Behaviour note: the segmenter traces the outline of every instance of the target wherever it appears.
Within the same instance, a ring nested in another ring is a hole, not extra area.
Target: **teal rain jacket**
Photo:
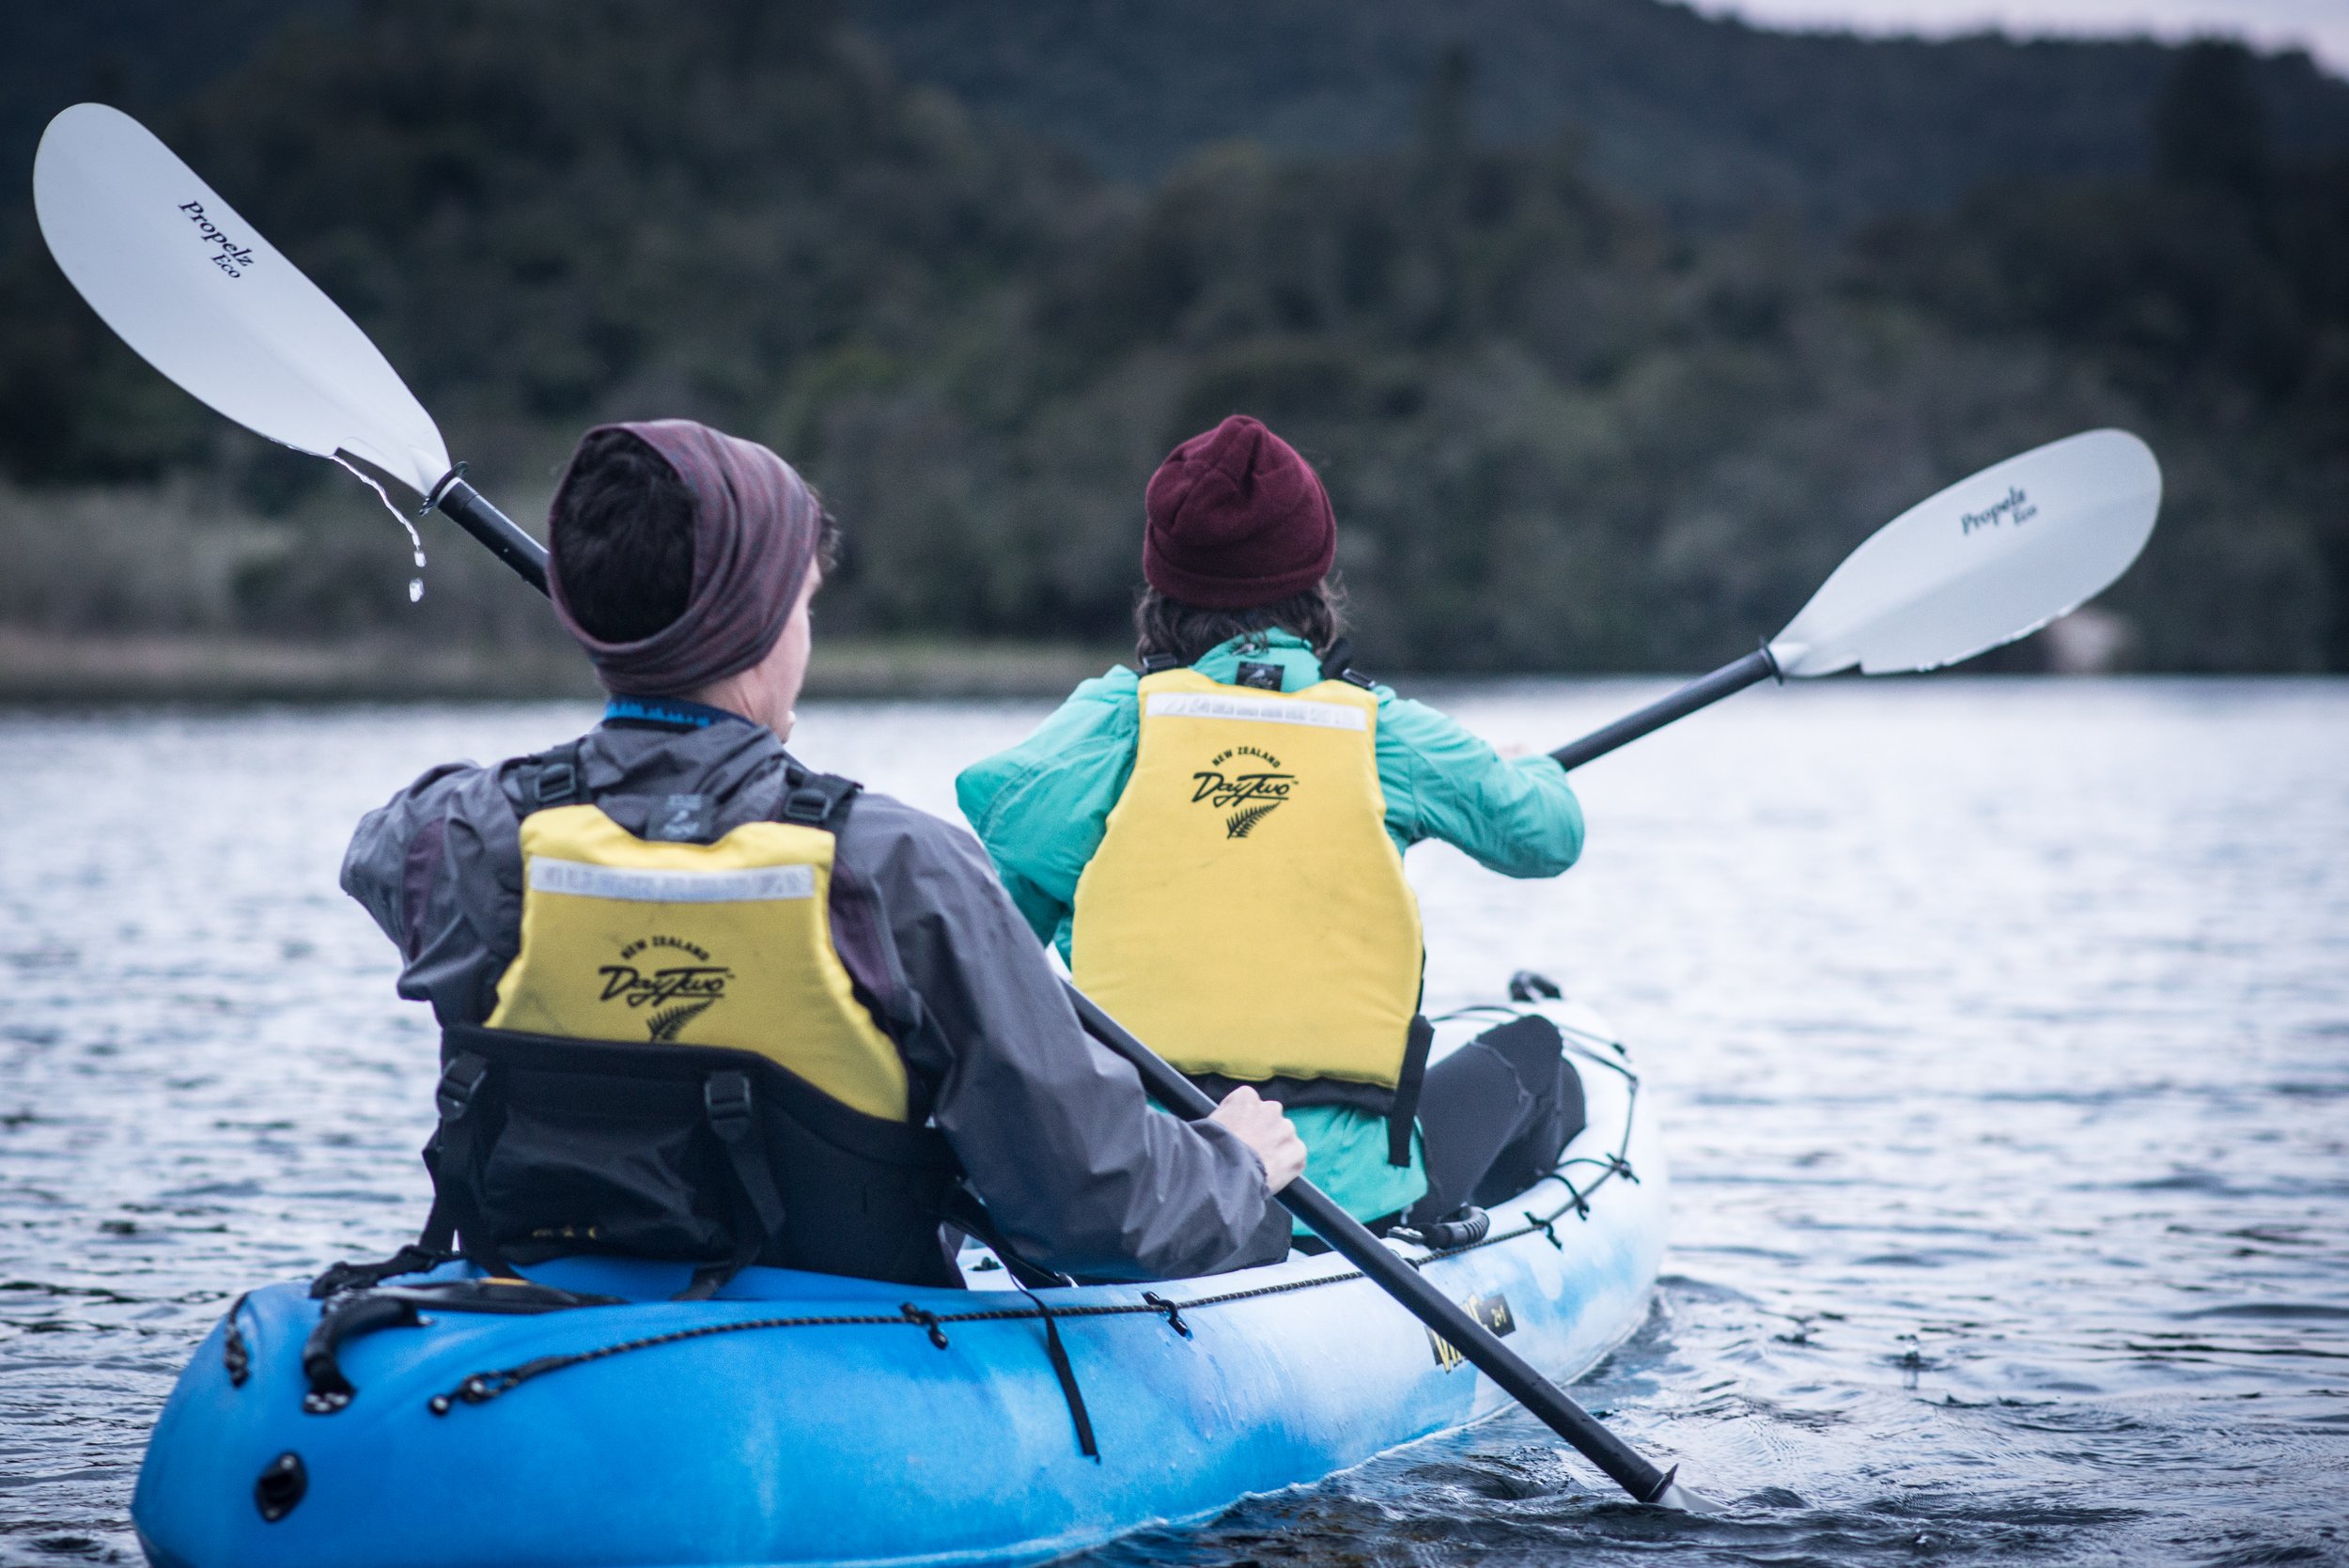
[[[1139,737],[1138,674],[1122,666],[1083,683],[1026,741],[966,768],[957,778],[957,798],[1017,906],[1038,935],[1068,957],[1075,890],[1131,772]],[[1389,833],[1400,850],[1429,837],[1450,843],[1490,869],[1517,878],[1555,876],[1575,864],[1583,842],[1582,814],[1563,771],[1546,755],[1507,760],[1446,715],[1379,686],[1376,748]],[[1386,1122],[1358,1109],[1300,1106],[1289,1114],[1309,1149],[1307,1175],[1358,1219],[1371,1219],[1402,1210],[1425,1192],[1425,1178],[1417,1141],[1408,1170],[1389,1165]],[[1211,679],[1232,684],[1241,658],[1281,665],[1284,691],[1296,691],[1321,679],[1318,661],[1306,641],[1278,629],[1226,641],[1196,661],[1195,669]]]

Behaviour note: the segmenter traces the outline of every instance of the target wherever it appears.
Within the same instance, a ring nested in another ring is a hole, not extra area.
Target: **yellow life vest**
[[[1134,768],[1075,892],[1071,955],[1076,985],[1184,1072],[1241,1079],[1325,1079],[1397,1089],[1420,995],[1423,943],[1418,908],[1385,821],[1376,756],[1377,698],[1366,689],[1330,679],[1287,695],[1220,684],[1189,668],[1145,675],[1140,683],[1140,736]]]
[[[646,1041],[730,1048],[768,1056],[829,1096],[870,1116],[901,1123],[908,1118],[908,1080],[901,1055],[860,1002],[832,940],[828,910],[835,839],[824,829],[771,820],[744,824],[709,845],[646,841],[627,831],[595,804],[569,804],[532,812],[521,824],[525,873],[519,953],[500,979],[491,1029],[599,1041]]]

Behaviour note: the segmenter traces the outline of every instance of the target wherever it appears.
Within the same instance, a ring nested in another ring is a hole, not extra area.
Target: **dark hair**
[[[559,562],[565,597],[573,616],[585,630],[606,643],[630,643],[651,636],[677,618],[690,601],[694,558],[694,510],[692,494],[668,461],[640,438],[619,429],[591,434],[571,460],[550,521],[550,551]]]
[[[1235,610],[1201,607],[1169,597],[1147,585],[1137,596],[1134,612],[1138,661],[1147,662],[1156,655],[1189,665],[1221,644],[1244,633],[1279,628],[1303,639],[1324,659],[1346,631],[1346,592],[1334,572],[1312,587],[1265,605]]]
[[[605,430],[592,435],[573,457],[550,522],[550,550],[559,559],[565,598],[574,618],[587,632],[606,643],[628,643],[652,636],[682,614],[691,598],[694,562],[694,501],[691,491],[668,461],[640,438],[622,430]],[[829,512],[819,512],[817,561],[828,575],[839,560],[840,526]]]

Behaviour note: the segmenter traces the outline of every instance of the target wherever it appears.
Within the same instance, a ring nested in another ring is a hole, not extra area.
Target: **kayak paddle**
[[[2124,430],[2098,429],[2068,437],[2006,459],[1941,490],[1881,527],[1843,562],[1788,626],[1770,644],[1549,754],[1569,770],[1765,678],[1812,678],[1859,666],[1864,675],[1928,671],[2019,639],[2085,602],[2119,578],[2139,554],[2154,527],[2163,488],[2158,465],[2145,442]]]
[[[342,463],[379,490],[391,480],[448,516],[543,591],[543,548],[479,497],[452,466],[435,424],[370,339],[319,289],[145,127],[109,105],[83,102],[61,111],[46,128],[36,155],[32,182],[39,225],[59,268],[103,321],[154,367],[207,406],[272,441]]]
[[[451,517],[544,594],[547,550],[462,481],[431,418],[358,326],[146,129],[116,109],[86,102],[54,117],[35,157],[37,217],[59,268],[107,324],[153,366],[207,405],[272,441],[342,463],[380,490],[389,479]],[[1631,1449],[1302,1176],[1279,1193],[1281,1203],[1371,1280],[1643,1503],[1698,1512],[1715,1509]],[[1091,1036],[1135,1067],[1151,1097],[1189,1121],[1210,1114],[1214,1104],[1185,1077],[1064,981],[1080,1021]]]

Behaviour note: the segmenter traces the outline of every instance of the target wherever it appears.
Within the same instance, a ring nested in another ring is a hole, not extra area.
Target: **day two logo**
[[[1195,787],[1191,802],[1207,804],[1211,810],[1229,814],[1224,818],[1228,838],[1246,838],[1259,822],[1289,799],[1296,780],[1270,753],[1243,744],[1225,751],[1210,759],[1208,766],[1193,774]]]
[[[706,949],[681,939],[655,934],[629,943],[620,951],[618,962],[599,967],[603,986],[599,1001],[622,1001],[630,1010],[646,1009],[644,1019],[652,1042],[674,1043],[686,1024],[721,1001],[732,972],[729,967],[716,963]]]

